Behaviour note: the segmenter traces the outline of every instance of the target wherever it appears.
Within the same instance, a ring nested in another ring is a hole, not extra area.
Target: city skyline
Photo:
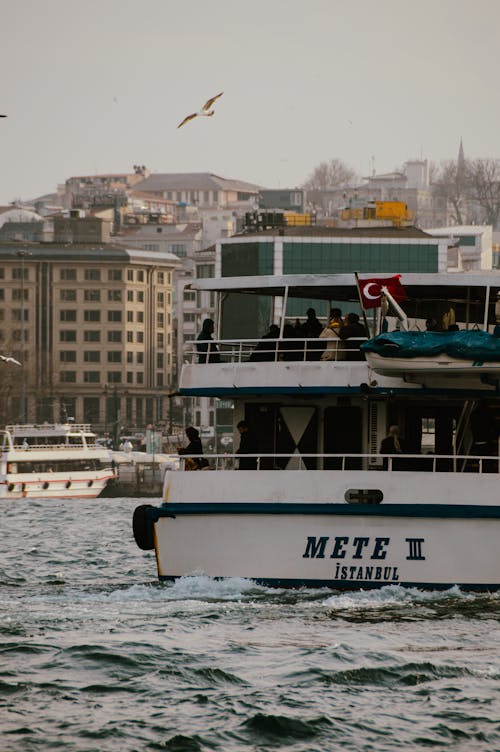
[[[147,0],[139,6],[129,0],[79,3],[74,0],[22,1],[4,6],[0,49],[3,71],[0,111],[9,116],[0,122],[0,205],[56,191],[56,185],[75,175],[132,172],[132,164],[144,164],[153,172],[210,172],[272,188],[301,186],[320,162],[339,158],[361,176],[392,171],[408,160],[422,158],[437,161],[456,158],[461,137],[467,157],[500,157],[496,125],[500,106],[495,96],[497,32],[500,10],[497,0],[422,1],[417,7],[406,0],[355,1],[346,6],[336,0],[313,0],[306,6],[297,0],[256,1],[249,5],[221,0],[212,5],[196,0],[182,7],[169,0]],[[179,131],[178,122],[208,97],[223,91],[213,118],[196,118]]]

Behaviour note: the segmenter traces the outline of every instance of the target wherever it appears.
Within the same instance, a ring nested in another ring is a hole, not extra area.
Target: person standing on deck
[[[239,455],[255,455],[258,451],[257,440],[246,421],[242,420],[237,424],[237,428],[240,434],[240,446],[236,453]],[[251,457],[240,457],[239,462],[239,470],[253,470],[257,469],[257,458],[253,456]]]

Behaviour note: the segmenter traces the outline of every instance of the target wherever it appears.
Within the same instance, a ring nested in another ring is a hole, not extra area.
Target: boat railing
[[[99,450],[103,448],[94,444],[81,443],[66,443],[63,439],[59,442],[53,442],[55,441],[35,443],[31,441],[26,441],[18,437],[10,443],[8,447],[11,450],[28,452],[38,450],[52,451],[57,450],[77,451],[88,450],[92,451]]]
[[[499,472],[499,456],[466,455],[407,454],[403,455],[357,454],[348,453],[340,454],[292,454],[288,453],[278,454],[225,454],[204,454],[202,458],[209,463],[202,470],[238,470],[241,459],[246,468],[258,471],[269,470],[325,470],[348,471],[352,470],[429,472],[434,473],[448,472],[457,473],[474,473],[478,474]],[[181,456],[179,470],[198,470],[197,459]],[[248,467],[253,464],[254,468]]]
[[[184,353],[184,362],[189,364],[198,363],[231,363],[301,361],[305,362],[317,360],[348,361],[364,360],[364,355],[360,350],[358,346],[368,338],[351,338],[344,340],[338,338],[302,338],[257,339],[235,339],[192,341],[185,344]]]
[[[65,433],[93,433],[90,423],[72,423],[56,423],[58,424],[34,423],[10,424],[5,426],[5,430],[9,432],[13,435],[22,436],[37,435],[48,435],[58,432],[60,435],[63,430]]]

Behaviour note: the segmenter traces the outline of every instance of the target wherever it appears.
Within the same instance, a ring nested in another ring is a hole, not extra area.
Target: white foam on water
[[[388,585],[379,589],[354,591],[346,593],[333,594],[323,601],[323,605],[340,610],[351,609],[381,608],[391,605],[398,605],[405,606],[412,603],[430,603],[443,602],[451,598],[465,600],[477,598],[478,594],[464,592],[456,585],[445,591],[428,591],[415,588],[406,588],[396,585]]]

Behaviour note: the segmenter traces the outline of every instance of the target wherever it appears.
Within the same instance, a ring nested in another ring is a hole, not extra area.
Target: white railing
[[[256,339],[197,341],[186,343],[184,351],[185,363],[230,363],[261,362],[302,361],[320,360],[323,353],[329,354],[327,360],[339,361],[364,360],[364,356],[358,346],[368,338],[350,338],[346,340],[327,338],[282,338],[278,339]]]
[[[204,454],[202,458],[208,462],[207,470],[237,470],[241,459],[246,460],[255,459],[255,470],[333,470],[337,471],[366,470],[376,472],[384,470],[391,471],[424,472],[438,473],[442,472],[483,474],[484,473],[499,473],[499,457],[478,455],[443,455],[401,454],[391,455],[369,454],[296,454],[288,453],[276,454]],[[191,458],[180,456],[180,470],[195,469],[189,466]],[[196,456],[192,458],[196,461]]]

